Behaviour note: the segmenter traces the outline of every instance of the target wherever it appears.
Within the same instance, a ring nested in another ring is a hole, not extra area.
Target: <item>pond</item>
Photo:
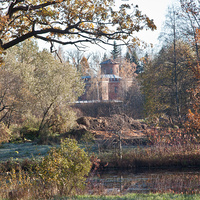
[[[120,194],[133,193],[138,192],[136,193],[163,192],[188,193],[200,193],[200,169],[182,169],[178,170],[167,170],[145,171],[136,172],[130,171],[111,171],[99,173],[94,175],[88,178],[88,190],[90,194],[93,194],[101,192],[103,194]]]

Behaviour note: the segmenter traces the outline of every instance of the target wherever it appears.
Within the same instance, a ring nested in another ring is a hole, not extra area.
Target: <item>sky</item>
[[[158,38],[159,34],[161,31],[163,24],[165,20],[165,15],[167,14],[167,10],[170,5],[175,1],[173,0],[115,0],[115,2],[116,6],[120,6],[120,5],[125,3],[128,4],[138,5],[138,9],[143,13],[141,14],[146,14],[149,18],[154,20],[155,25],[157,26],[157,30],[152,31],[148,30],[140,31],[136,34],[135,34],[140,40],[145,42],[148,44],[153,44],[154,50],[159,48],[159,43]],[[101,52],[102,54],[105,52],[109,52],[112,50],[112,46],[106,46],[107,51],[97,46],[88,48],[86,52],[90,52],[94,50]],[[63,46],[64,51],[69,51],[75,49],[75,48],[70,45],[71,46]],[[44,45],[47,49],[48,44],[44,44]],[[40,43],[42,43],[41,40]]]
[[[143,13],[141,14],[146,14],[149,18],[154,20],[155,25],[157,26],[157,30],[152,31],[150,30],[146,31],[146,30],[138,32],[136,35],[137,35],[137,37],[148,44],[152,43],[155,48],[159,46],[159,42],[158,37],[164,24],[166,13],[167,15],[167,10],[169,6],[173,4],[174,0],[115,0],[115,3],[119,5],[123,3],[133,4],[134,5],[138,5],[138,9]]]

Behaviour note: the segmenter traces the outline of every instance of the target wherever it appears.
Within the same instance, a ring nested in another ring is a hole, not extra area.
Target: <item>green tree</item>
[[[31,108],[30,106],[31,113],[40,119],[39,131],[46,127],[57,126],[56,122],[59,118],[63,118],[67,121],[69,118],[68,108],[69,104],[73,102],[82,94],[83,90],[83,85],[81,81],[80,77],[75,68],[67,63],[60,63],[60,61],[55,59],[52,54],[45,50],[39,52],[37,44],[31,41],[28,41],[14,47],[8,51],[6,59],[6,65],[12,66],[13,71],[19,75],[26,84],[28,89],[33,96],[32,100],[33,100]],[[12,59],[10,60],[10,56]]]
[[[130,46],[127,48],[127,52],[125,57],[129,62],[134,63],[137,65],[139,64],[138,61],[139,60],[136,52],[136,49]]]
[[[102,62],[108,60],[108,57],[106,53],[104,53],[103,57]]]
[[[131,62],[131,57],[129,51],[127,51],[125,57],[125,59],[129,62]]]
[[[8,127],[13,123],[17,123],[21,121],[22,121],[23,115],[28,107],[28,102],[30,102],[32,96],[31,95],[26,84],[24,82],[20,76],[13,71],[12,66],[3,65],[0,69],[0,122],[2,122]]]
[[[112,57],[114,60],[118,58],[119,57],[121,52],[120,51],[119,47],[117,46],[116,41],[114,41],[113,46],[113,50],[111,52]]]

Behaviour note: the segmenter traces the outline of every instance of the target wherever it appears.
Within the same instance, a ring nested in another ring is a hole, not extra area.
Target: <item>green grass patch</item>
[[[59,199],[62,200],[83,200],[167,200],[171,199],[178,200],[198,200],[200,199],[200,195],[193,195],[175,194],[169,194],[171,193],[161,194],[158,193],[154,194],[138,194],[132,193],[130,194],[129,194],[121,196],[109,196],[91,195],[83,195],[71,197],[64,197]]]

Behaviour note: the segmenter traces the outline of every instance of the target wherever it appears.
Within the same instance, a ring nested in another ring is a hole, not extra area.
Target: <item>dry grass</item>
[[[115,152],[102,153],[99,157],[101,160],[101,166],[109,168],[129,169],[145,167],[148,168],[155,168],[190,167],[194,167],[200,166],[200,146],[197,141],[194,137],[190,137],[184,133],[180,132],[180,130],[175,131],[167,131],[163,133],[154,131],[148,133],[149,145],[141,147],[139,146],[130,150],[123,151],[122,158]],[[55,197],[59,193],[59,189],[54,185],[49,185],[45,183],[35,175],[35,169],[37,166],[37,162],[26,159],[21,162],[14,160],[13,162],[7,161],[2,164],[0,169],[2,173],[0,175],[0,197],[6,199],[19,199],[23,200],[34,199],[50,199]],[[82,192],[80,189],[75,192],[78,194]]]

